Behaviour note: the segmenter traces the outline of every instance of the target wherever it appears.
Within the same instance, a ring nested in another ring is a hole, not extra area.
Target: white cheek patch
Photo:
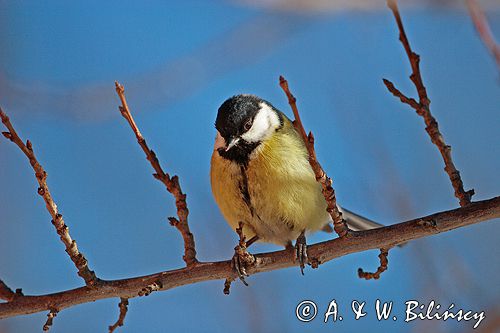
[[[217,134],[214,145],[214,151],[219,149],[220,148],[224,148],[226,147],[226,143],[224,138],[223,138],[218,130],[217,129]]]
[[[258,142],[263,140],[269,137],[280,125],[280,121],[278,116],[274,110],[270,106],[265,103],[260,103],[260,109],[255,117],[251,128],[245,133],[240,137],[248,142]]]

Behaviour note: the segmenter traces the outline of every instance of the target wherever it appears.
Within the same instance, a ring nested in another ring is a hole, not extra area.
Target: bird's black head
[[[260,108],[260,104],[264,101],[257,96],[249,95],[237,95],[228,99],[219,107],[217,116],[215,126],[221,135],[227,142],[231,139],[239,136],[250,129],[254,118]]]
[[[270,132],[275,130],[282,121],[278,112],[273,108],[271,104],[256,96],[252,95],[237,95],[228,99],[222,104],[218,110],[215,126],[221,136],[224,140],[224,145],[220,144],[216,148],[222,157],[246,165],[253,150],[268,136]]]

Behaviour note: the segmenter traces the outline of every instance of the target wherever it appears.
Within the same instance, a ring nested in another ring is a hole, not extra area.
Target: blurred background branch
[[[480,5],[478,0],[466,0],[467,5],[471,18],[478,33],[480,37],[484,43],[486,47],[491,53],[495,60],[499,69],[500,69],[500,48],[494,38],[489,25],[488,21],[484,12]]]
[[[227,229],[212,200],[206,175],[214,134],[210,129],[218,104],[232,94],[246,92],[261,95],[285,111],[281,93],[275,89],[275,78],[282,73],[295,83],[294,91],[311,110],[304,110],[305,122],[313,128],[320,143],[317,153],[325,168],[335,175],[340,203],[385,224],[441,210],[454,204],[433,147],[414,143],[427,139],[411,113],[385,93],[379,77],[391,77],[409,92],[403,52],[394,40],[394,22],[383,1],[268,1],[215,1],[207,5],[198,1],[171,2],[151,1],[148,6],[119,2],[54,3],[0,2],[0,98],[38,146],[37,152],[52,174],[51,183],[80,243],[101,277],[116,279],[184,265],[179,256],[165,256],[166,250],[183,246],[177,234],[166,231],[164,190],[156,184],[129,134],[115,121],[116,98],[108,83],[118,77],[126,83],[138,111],[136,117],[160,156],[177,156],[168,166],[183,178],[183,186],[194,204],[190,215],[201,260],[229,258],[235,239],[232,231]],[[204,309],[197,321],[183,323],[182,330],[200,331],[200,327],[217,330],[304,332],[291,311],[301,299],[314,299],[321,303],[334,295],[343,305],[355,298],[371,301],[382,296],[396,302],[411,298],[433,299],[486,310],[485,328],[490,326],[500,294],[494,279],[500,267],[491,262],[491,252],[497,250],[498,223],[488,223],[409,243],[407,250],[391,252],[391,267],[376,284],[356,280],[352,265],[371,265],[376,252],[348,256],[308,275],[306,284],[293,269],[253,276],[251,289],[233,285],[232,296],[220,299],[220,282],[191,285],[166,297],[151,297],[138,303],[122,331],[161,331],[167,319],[174,329],[185,308]],[[454,159],[465,170],[464,181],[475,186],[477,201],[497,195],[499,162],[497,117],[499,102],[497,70],[474,29],[463,1],[401,1],[415,47],[426,60],[422,65],[445,135],[455,146]],[[12,288],[24,286],[28,294],[43,294],[82,285],[68,265],[51,229],[46,229],[42,207],[25,204],[39,199],[31,189],[27,166],[10,145],[0,145],[0,225],[1,278]],[[64,311],[57,319],[56,329],[76,332],[101,331],[115,314],[115,299]],[[356,321],[346,318],[343,329],[367,329],[454,332],[467,330],[461,323],[425,322],[410,324],[397,322],[386,324],[374,320]],[[34,331],[45,318],[45,313],[0,321],[0,332]],[[500,2],[479,1],[488,18],[493,35],[500,36]],[[313,331],[331,330],[330,326],[311,322]],[[458,260],[465,267],[458,272],[453,262]],[[179,124],[167,134],[165,128],[171,123]],[[249,304],[259,304],[258,314],[247,315],[256,308]],[[323,240],[321,235],[312,235],[311,242]],[[275,250],[259,244],[257,251]],[[333,285],[350,285],[341,291]],[[466,278],[448,279],[459,274]],[[41,251],[26,251],[34,246]],[[446,257],[437,254],[448,251]]]

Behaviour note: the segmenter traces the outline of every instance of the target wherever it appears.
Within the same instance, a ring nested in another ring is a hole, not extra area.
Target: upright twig
[[[66,251],[75,265],[78,271],[78,275],[84,279],[87,286],[93,286],[97,284],[99,280],[96,276],[94,272],[89,269],[87,260],[81,252],[79,252],[76,241],[72,239],[69,233],[69,229],[65,223],[62,214],[59,213],[56,205],[52,197],[47,184],[47,174],[36,158],[31,142],[27,140],[26,144],[21,140],[7,116],[0,107],[0,117],[3,123],[8,130],[7,132],[2,132],[2,135],[17,145],[27,157],[35,173],[36,178],[39,184],[38,193],[44,200],[46,204],[46,208],[52,217],[52,223],[66,248]]]
[[[113,325],[109,326],[109,333],[114,333],[115,329],[124,325],[124,320],[126,316],[128,309],[128,305],[129,303],[127,298],[120,298],[120,302],[118,306],[120,310],[118,319]]]
[[[294,125],[302,137],[309,153],[309,162],[315,174],[317,181],[321,183],[322,187],[322,192],[327,203],[327,210],[332,218],[335,232],[341,237],[348,235],[350,231],[346,223],[343,219],[340,211],[337,206],[335,192],[332,186],[332,181],[326,174],[317,160],[314,145],[314,138],[311,131],[308,136],[302,124],[296,103],[296,99],[290,91],[289,88],[288,83],[284,77],[280,75],[280,85],[287,96],[295,118]],[[386,270],[387,266],[385,264],[385,268],[375,273],[365,273],[361,274],[362,269],[358,269],[359,278],[369,276],[378,279],[381,273]],[[319,264],[317,258],[312,258],[312,264],[313,268],[317,268]],[[388,251],[384,250],[385,256],[385,261],[387,262]]]
[[[498,68],[500,71],[500,48],[494,38],[489,25],[485,14],[481,8],[477,0],[466,0],[466,2],[471,18],[476,29],[481,39],[494,58],[496,62]]]
[[[184,241],[184,254],[183,259],[188,267],[197,264],[194,236],[190,231],[188,223],[188,216],[189,212],[187,207],[186,196],[182,191],[177,176],[170,177],[170,174],[164,172],[154,151],[150,149],[135,122],[128,106],[125,96],[124,87],[117,82],[115,82],[116,91],[120,99],[122,104],[119,109],[123,117],[127,120],[135,135],[139,144],[146,155],[146,157],[155,171],[154,177],[165,185],[166,189],[174,196],[176,205],[178,218],[173,217],[169,217],[170,224],[178,229],[182,236]]]
[[[327,175],[321,166],[317,159],[314,146],[314,137],[311,131],[308,136],[302,124],[296,103],[296,99],[290,91],[289,88],[288,83],[284,77],[280,75],[279,84],[287,96],[291,108],[295,117],[294,125],[302,137],[303,139],[309,154],[309,162],[313,170],[317,181],[322,185],[322,192],[327,204],[327,210],[332,218],[335,232],[337,233],[339,237],[344,237],[350,232],[344,220],[340,211],[337,206],[335,192],[332,186],[332,180]]]
[[[439,130],[437,121],[432,115],[430,109],[430,100],[428,97],[427,92],[422,79],[419,65],[420,61],[420,56],[412,51],[411,47],[405,32],[401,17],[400,16],[396,0],[388,0],[387,3],[393,14],[397,23],[400,35],[399,38],[405,50],[411,65],[412,71],[410,78],[416,88],[419,98],[418,102],[414,99],[406,96],[400,91],[387,79],[382,80],[390,92],[404,103],[409,105],[414,108],[417,114],[423,117],[426,126],[426,130],[432,141],[438,148],[446,165],[444,169],[449,176],[451,182],[454,189],[455,196],[459,199],[460,204],[462,207],[471,203],[471,198],[474,193],[474,190],[465,191],[461,177],[453,162],[451,155],[451,146],[446,144],[442,135]]]

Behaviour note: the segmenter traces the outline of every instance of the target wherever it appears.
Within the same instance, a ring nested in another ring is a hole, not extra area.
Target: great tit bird
[[[272,243],[288,247],[305,232],[314,232],[320,230],[332,232],[330,215],[326,212],[327,205],[308,159],[308,152],[302,138],[296,130],[291,120],[268,102],[256,96],[247,94],[233,96],[225,101],[219,108],[215,123],[217,134],[212,155],[210,172],[212,192],[222,214],[234,231],[242,221],[242,231],[249,245],[256,241]],[[362,230],[375,228],[381,225],[343,209],[343,216],[352,230]]]

